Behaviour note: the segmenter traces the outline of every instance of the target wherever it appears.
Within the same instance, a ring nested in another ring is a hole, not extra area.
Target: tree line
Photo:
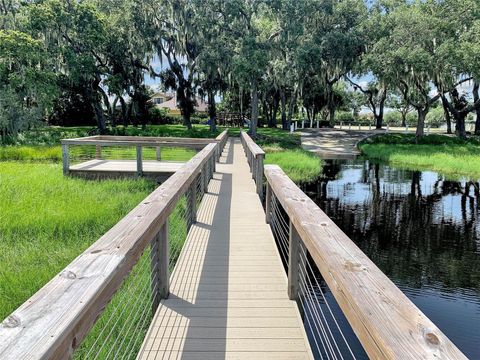
[[[348,106],[369,105],[378,128],[382,127],[386,103],[396,103],[399,109],[414,109],[417,114],[417,137],[423,136],[426,116],[435,104],[443,106],[449,131],[453,121],[460,137],[466,137],[465,120],[469,113],[480,113],[480,2],[475,0],[144,0],[2,0],[0,4],[0,130],[2,137],[13,136],[40,123],[54,123],[60,119],[91,119],[103,133],[109,125],[145,125],[149,118],[150,94],[145,82],[146,75],[160,80],[164,89],[175,91],[184,126],[191,127],[197,94],[207,100],[211,126],[214,130],[217,111],[216,98],[249,114],[251,131],[255,136],[260,113],[267,126],[276,126],[277,117],[285,130],[295,114],[302,110],[309,119],[320,116],[332,125],[337,110],[346,104],[342,92],[347,88],[352,95]],[[462,84],[472,84],[471,94],[463,94],[459,89]],[[480,135],[480,116],[476,117],[475,133]],[[365,75],[370,80],[368,86],[358,81]],[[160,71],[152,66],[155,60],[162,63]]]

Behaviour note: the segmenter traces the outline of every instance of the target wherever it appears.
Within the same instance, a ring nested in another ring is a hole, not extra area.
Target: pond
[[[451,180],[437,173],[428,171],[409,171],[371,162],[364,159],[351,160],[326,160],[322,177],[318,182],[304,186],[304,190],[326,213],[402,291],[471,359],[480,359],[480,193],[478,180],[463,179]]]

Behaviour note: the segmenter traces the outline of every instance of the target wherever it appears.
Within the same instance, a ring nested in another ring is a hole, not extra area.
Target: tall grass
[[[61,146],[0,146],[0,161],[32,161],[30,162],[45,161],[58,162],[62,160]],[[167,160],[184,161],[190,160],[195,154],[194,150],[184,148],[162,147],[162,158]],[[105,147],[102,155],[108,155],[108,159],[136,159],[136,147],[119,147],[111,148]],[[95,146],[72,146],[70,153],[71,160],[75,160],[76,158],[85,160],[85,156],[95,157]],[[144,147],[142,156],[144,160],[152,160],[156,159],[156,150],[152,147]]]
[[[396,135],[379,136],[369,139],[359,144],[362,153],[372,159],[384,161],[397,166],[415,170],[434,170],[453,177],[465,176],[480,178],[480,143],[475,139],[467,141],[455,138],[439,135],[431,135],[424,138],[417,144],[413,136],[394,134]]]
[[[82,137],[94,135],[98,135],[98,129],[94,127],[82,126],[80,127],[42,127],[21,133],[18,137],[9,139],[5,145],[59,145],[61,139]],[[220,129],[213,133],[210,131],[210,127],[205,125],[193,125],[191,130],[182,125],[148,125],[144,128],[131,126],[126,128],[123,126],[119,126],[112,128],[107,128],[106,135],[149,136],[172,137],[212,138],[216,136],[220,133]]]
[[[0,162],[0,319],[4,318],[27,299],[124,216],[154,189],[155,184],[144,180],[130,180],[88,181],[63,177],[60,164],[32,164],[28,163]]]

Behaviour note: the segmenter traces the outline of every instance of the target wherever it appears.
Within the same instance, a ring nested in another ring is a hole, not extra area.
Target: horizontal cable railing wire
[[[131,170],[136,169],[137,175],[142,176],[145,163],[149,162],[153,165],[157,162],[185,162],[189,160],[209,143],[217,143],[216,159],[218,160],[229,134],[225,130],[217,138],[213,139],[158,137],[103,136],[95,136],[83,138],[62,140],[63,171],[65,175],[75,172],[82,172],[94,170],[112,171],[104,167],[104,163],[108,161],[129,161],[134,164],[119,167]]]
[[[316,204],[293,183],[278,166],[269,165],[264,168],[267,181],[266,198],[266,219],[272,230],[287,273],[289,298],[297,301],[314,356],[319,359],[401,358],[409,359],[430,358],[467,359],[458,349],[368,258],[323,212]]]
[[[179,257],[189,229],[194,221],[197,207],[197,188],[202,184],[203,193],[213,175],[214,164],[218,154],[217,143],[210,143],[143,201],[124,218],[4,321],[0,327],[0,358],[8,360],[57,358],[94,359],[135,359],[152,318],[162,299],[169,294],[169,274],[173,269]]]
[[[296,286],[297,292],[296,297],[315,359],[356,359],[336,317],[342,317],[340,324],[349,326],[341,312],[335,315],[332,311],[329,303],[324,295],[324,291],[328,291],[328,287],[323,281],[318,271],[314,271],[315,264],[309,259],[308,252],[301,241],[298,259],[294,264],[294,271],[298,273]],[[267,207],[269,223],[286,271],[289,272],[290,230],[290,223],[287,215],[274,193],[269,191],[266,199],[269,203]],[[359,348],[358,340],[354,339],[357,350]],[[353,333],[350,328],[349,335]],[[335,304],[335,310],[339,305]]]
[[[144,252],[135,266],[92,329],[80,348],[75,352],[75,359],[135,359],[140,348],[151,321],[160,301],[158,292],[159,280],[158,270],[159,262],[154,256],[159,250],[160,242],[153,241]],[[188,230],[187,226],[191,210],[187,207],[186,196],[182,196],[168,219],[169,272],[173,271],[179,257],[187,236]]]

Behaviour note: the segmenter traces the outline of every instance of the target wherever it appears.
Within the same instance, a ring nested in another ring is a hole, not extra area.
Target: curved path
[[[343,130],[324,128],[318,129],[305,129],[301,130],[301,137],[302,147],[306,150],[317,153],[319,155],[323,158],[329,159],[334,158],[354,158],[360,154],[360,152],[356,146],[358,142],[378,132],[379,131],[365,131]]]

